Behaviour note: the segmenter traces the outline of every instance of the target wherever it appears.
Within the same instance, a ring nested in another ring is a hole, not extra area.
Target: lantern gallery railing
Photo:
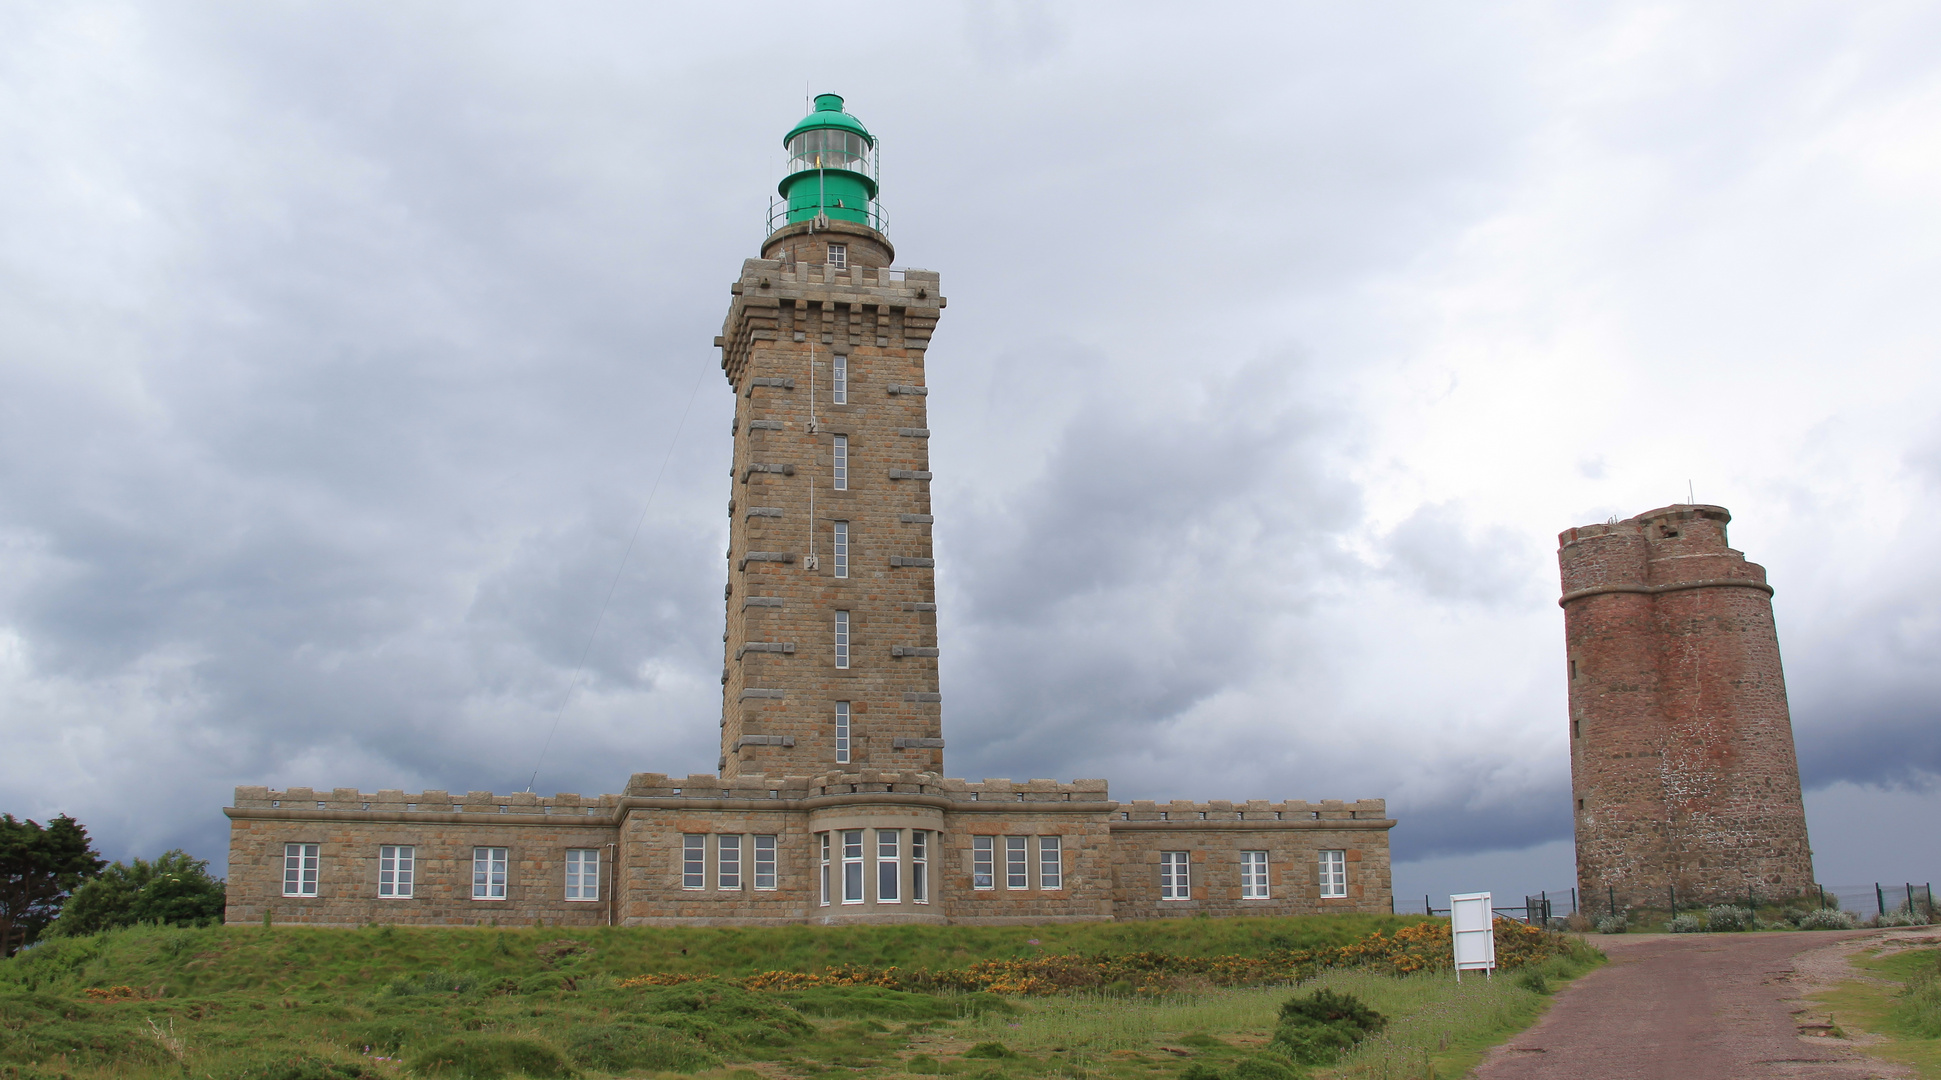
[[[849,200],[831,194],[819,204],[813,195],[807,202],[771,197],[766,218],[767,233],[771,234],[784,226],[814,220],[819,214],[833,221],[848,221],[866,225],[887,236],[889,232],[886,215],[879,201],[871,200],[862,205],[848,205]]]

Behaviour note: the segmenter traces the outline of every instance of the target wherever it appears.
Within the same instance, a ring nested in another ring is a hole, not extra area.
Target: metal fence
[[[1651,896],[1610,886],[1581,896],[1574,886],[1525,896],[1523,905],[1496,906],[1493,910],[1499,916],[1542,926],[1580,912],[1592,918],[1635,911],[1663,911],[1672,914],[1726,904],[1756,911],[1771,908],[1837,908],[1867,919],[1898,913],[1922,916],[1930,923],[1936,922],[1936,907],[1931,883],[1875,883],[1863,885],[1825,885],[1800,893],[1748,885],[1744,893],[1680,894],[1676,888],[1668,887],[1663,895]],[[1432,896],[1424,895],[1424,911],[1431,916],[1448,915],[1449,908],[1433,906]]]

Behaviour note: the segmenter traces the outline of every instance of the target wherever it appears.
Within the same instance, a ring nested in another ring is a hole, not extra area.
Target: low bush
[[[567,1039],[566,1053],[574,1064],[611,1073],[622,1073],[635,1070],[689,1072],[718,1065],[720,1061],[692,1037],[665,1027],[622,1023],[579,1027]]]
[[[1880,914],[1873,921],[1873,925],[1880,927],[1900,927],[1928,925],[1928,920],[1924,912],[1907,909],[1901,909]]]
[[[341,1062],[306,1054],[300,1054],[262,1061],[227,1073],[226,1080],[370,1080],[377,1075],[375,1071],[360,1063]]]
[[[1518,973],[1515,977],[1516,984],[1534,993],[1548,995],[1552,993],[1552,989],[1544,971],[1537,968],[1528,968]]]
[[[1668,931],[1672,933],[1694,933],[1707,931],[1707,921],[1705,917],[1693,912],[1683,912],[1671,919],[1667,926]]]
[[[1368,1036],[1386,1027],[1387,1019],[1351,994],[1339,993],[1323,988],[1304,996],[1291,999],[1281,1006],[1278,1025],[1269,1046],[1298,1063],[1320,1065],[1332,1063]]]
[[[958,1004],[933,995],[862,986],[858,987],[816,987],[781,995],[782,999],[805,1015],[825,1017],[843,1017],[866,1016],[905,1020],[952,1019],[962,1014]]]
[[[1749,930],[1755,923],[1755,915],[1750,911],[1730,904],[1712,906],[1707,910],[1705,918],[1707,930],[1714,932],[1735,932]]]
[[[1232,1080],[1304,1080],[1309,1073],[1289,1056],[1271,1051],[1262,1051],[1238,1062],[1231,1071]]]
[[[1628,914],[1608,914],[1598,919],[1595,925],[1597,932],[1601,934],[1619,934],[1628,932],[1629,923]]]
[[[516,1075],[538,1080],[566,1080],[577,1075],[558,1051],[547,1044],[528,1038],[480,1035],[448,1039],[413,1057],[411,1063],[413,1070],[421,1075],[449,1080],[493,1080]],[[270,1077],[266,1080],[312,1080],[308,1078]]]
[[[1803,930],[1850,930],[1856,928],[1856,921],[1850,913],[1836,908],[1819,908],[1802,916],[1796,924]]]
[[[961,1056],[965,1058],[982,1059],[1002,1059],[1016,1056],[1014,1052],[1008,1049],[1003,1043],[995,1041],[979,1042],[966,1050]]]

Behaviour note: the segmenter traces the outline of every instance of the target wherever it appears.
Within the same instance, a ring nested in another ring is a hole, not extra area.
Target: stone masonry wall
[[[745,262],[720,340],[725,374],[737,393],[723,691],[721,772],[728,777],[747,774],[799,775],[839,766],[834,741],[836,702],[850,703],[850,766],[940,771],[943,763],[923,357],[943,303],[936,274],[852,263],[846,268],[776,258]],[[849,615],[849,667],[835,667],[836,611]],[[835,487],[835,440],[846,440],[846,487]],[[846,366],[845,401],[835,401],[832,373],[838,356]],[[847,526],[846,562],[840,569],[834,548],[838,521]]]
[[[1771,896],[1801,894],[1812,885],[1812,869],[1778,644],[1764,569],[1726,545],[1727,511],[1717,506],[1673,506],[1621,522],[1570,529],[1560,536],[1579,888],[1593,902],[1615,890],[1623,904],[1692,903],[1745,896],[1748,889]]]

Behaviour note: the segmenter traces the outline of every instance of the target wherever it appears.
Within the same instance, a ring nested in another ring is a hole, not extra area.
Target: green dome
[[[874,139],[859,120],[843,111],[843,98],[835,94],[822,94],[815,97],[816,110],[801,120],[784,137],[785,148],[798,135],[806,131],[832,129],[850,132],[858,135],[870,145],[874,146]]]

